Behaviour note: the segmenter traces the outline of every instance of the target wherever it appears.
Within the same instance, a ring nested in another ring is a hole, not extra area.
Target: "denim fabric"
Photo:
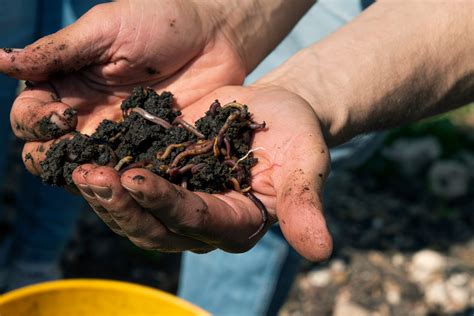
[[[178,294],[183,298],[219,316],[245,316],[277,315],[279,309],[284,302],[298,270],[301,259],[284,239],[279,227],[275,225],[254,248],[244,254],[233,254],[217,251],[202,255],[185,253],[182,264],[182,270]],[[362,6],[366,7],[368,1],[361,2],[354,0],[322,0],[311,9],[288,36],[256,69],[246,80],[252,82],[279,65],[299,50],[321,39],[346,23],[361,12]],[[359,137],[348,143],[331,150],[332,162],[332,170],[336,171],[362,163],[376,149],[383,139],[383,134],[372,134]]]
[[[19,262],[25,265],[33,265],[56,264],[63,249],[71,233],[83,200],[73,196],[60,189],[43,186],[40,180],[24,172],[17,181],[20,188],[17,200],[18,208],[12,234],[7,236],[0,252],[4,257],[0,259],[3,264],[0,269],[8,269],[7,262],[12,266]],[[0,0],[0,47],[22,47],[34,41],[39,37],[56,31],[65,23],[71,23],[63,19],[65,7],[62,0],[14,0]],[[13,136],[10,130],[9,115],[10,107],[14,99],[17,85],[17,81],[0,74],[0,143],[5,149]],[[6,151],[1,151],[0,156],[0,178],[2,178],[8,165]],[[82,6],[86,5],[104,1],[80,1]],[[12,245],[8,250],[7,243]]]
[[[258,245],[246,253],[240,254],[231,254],[218,250],[206,255],[186,254],[183,259],[183,267],[192,267],[183,269],[181,273],[181,296],[195,303],[200,304],[206,309],[218,315],[265,315],[267,308],[268,302],[272,300],[279,281],[278,276],[290,257],[295,256],[294,251],[281,241],[281,237],[278,227],[276,226],[265,235]],[[196,301],[195,298],[205,299],[205,305],[200,301]],[[183,284],[187,280],[192,282]]]

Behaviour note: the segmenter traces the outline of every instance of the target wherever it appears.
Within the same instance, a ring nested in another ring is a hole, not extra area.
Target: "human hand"
[[[43,38],[21,50],[0,49],[0,71],[17,78],[32,81],[34,86],[26,89],[17,99],[11,112],[11,124],[16,135],[29,141],[25,146],[23,156],[30,154],[33,159],[25,159],[26,166],[34,175],[41,171],[39,164],[53,139],[75,129],[86,134],[91,134],[103,119],[117,120],[121,115],[120,104],[124,97],[136,86],[148,86],[158,90],[173,90],[178,108],[184,108],[215,88],[227,84],[241,84],[245,75],[245,69],[240,57],[230,42],[230,37],[211,23],[215,14],[211,7],[203,8],[203,4],[182,0],[164,1],[121,1],[97,6],[72,25],[54,34]]]
[[[127,237],[141,248],[165,251],[179,251],[188,250],[203,252],[218,248],[232,252],[241,252],[250,249],[272,224],[278,221],[287,240],[302,255],[311,260],[318,261],[329,257],[333,246],[322,213],[322,190],[330,165],[329,152],[322,135],[318,117],[304,99],[281,88],[258,86],[244,88],[228,86],[217,90],[182,110],[186,121],[194,121],[202,115],[215,98],[224,103],[234,100],[247,104],[256,121],[266,121],[268,128],[255,134],[252,147],[261,149],[253,152],[259,163],[252,169],[252,191],[266,206],[269,216],[267,226],[254,238],[249,238],[263,222],[259,208],[243,194],[233,191],[222,194],[210,194],[188,191],[165,180],[145,169],[130,169],[120,175],[113,168],[84,165],[74,170],[73,179],[85,198],[103,220],[116,232]]]

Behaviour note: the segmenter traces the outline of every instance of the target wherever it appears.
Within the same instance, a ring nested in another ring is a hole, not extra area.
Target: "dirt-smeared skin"
[[[56,138],[62,136],[64,133],[57,125],[52,122],[51,122],[49,117],[43,117],[38,123],[38,130],[40,134],[46,137],[51,138]]]
[[[254,131],[249,125],[253,123],[245,105],[241,108],[215,106],[196,122],[196,129],[206,138],[197,140],[197,136],[185,128],[173,122],[182,113],[173,110],[173,95],[167,91],[159,95],[153,89],[135,88],[130,96],[124,100],[121,107],[124,118],[120,123],[104,119],[91,137],[78,133],[71,139],[65,139],[52,146],[41,165],[43,170],[42,177],[45,183],[60,186],[72,184],[71,173],[79,164],[90,163],[113,166],[122,161],[117,170],[135,166],[146,168],[174,183],[182,185],[191,190],[212,193],[235,189],[235,183],[239,184],[241,189],[250,188],[250,168],[257,162],[249,152],[251,139]],[[172,127],[166,128],[145,119],[141,114],[130,110],[136,107],[142,108],[150,114],[169,122]],[[167,147],[173,144],[184,144],[180,146],[172,146],[169,154],[163,155]],[[54,133],[50,125],[44,124],[50,133]],[[232,115],[237,119],[227,120]],[[227,124],[224,133],[220,130]],[[239,161],[246,154],[246,158]],[[185,152],[176,159],[179,154]]]

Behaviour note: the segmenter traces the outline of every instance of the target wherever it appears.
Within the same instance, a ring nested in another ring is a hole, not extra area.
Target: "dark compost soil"
[[[246,106],[235,102],[221,106],[217,100],[210,105],[210,109],[196,123],[195,127],[180,118],[181,112],[173,110],[173,95],[167,91],[158,95],[154,90],[147,88],[135,88],[132,93],[121,105],[123,120],[119,122],[103,120],[96,131],[90,136],[76,132],[71,139],[65,139],[52,146],[41,165],[43,170],[42,179],[47,184],[61,186],[73,184],[71,177],[73,170],[81,164],[92,163],[103,166],[111,166],[120,172],[135,167],[147,168],[156,174],[172,182],[191,190],[212,193],[222,192],[232,189],[244,193],[250,190],[250,168],[257,162],[250,151],[250,143],[254,131],[265,127],[265,123],[259,124],[254,122]]]

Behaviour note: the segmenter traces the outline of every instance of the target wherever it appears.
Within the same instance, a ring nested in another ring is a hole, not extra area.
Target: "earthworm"
[[[229,167],[230,167],[230,172],[234,172],[232,171],[237,170],[237,173],[240,174],[240,173],[242,170],[242,169],[238,164],[237,162],[231,159],[227,159],[223,162]]]
[[[210,114],[214,116],[216,113],[217,109],[220,109],[221,107],[220,102],[216,99],[211,105],[209,109]]]
[[[122,132],[118,132],[117,134],[110,138],[108,140],[109,143],[114,143],[117,139],[123,135],[123,133]]]
[[[204,135],[199,131],[191,124],[183,120],[182,118],[178,117],[173,121],[174,126],[175,125],[180,124],[180,125],[191,133],[195,135],[199,138],[204,139],[205,137],[205,135]]]
[[[240,182],[235,178],[233,177],[229,179],[229,182],[231,182],[235,191],[239,192],[241,191]]]
[[[191,171],[195,164],[189,163],[191,164],[186,164],[186,165],[180,168],[176,167],[172,168],[169,169],[168,172],[171,176],[175,176],[179,174],[184,174],[189,171]]]
[[[229,129],[231,122],[232,122],[239,118],[240,114],[240,112],[234,111],[228,116],[224,124],[220,130],[219,130],[217,138],[218,139],[218,143],[221,144],[223,140],[225,132]]]
[[[159,155],[157,152],[158,159],[162,161],[169,157],[170,153],[171,155],[172,150],[178,148],[190,145],[193,142],[183,142],[185,143],[175,144],[171,144],[167,146],[163,154]]]
[[[224,159],[224,164],[225,164],[230,167],[234,167],[236,166],[236,162],[234,160],[230,159],[226,159],[225,161]]]
[[[199,163],[195,165],[191,168],[191,173],[194,174],[198,172],[203,169],[203,168],[207,166],[207,164],[205,163]]]
[[[214,138],[213,145],[213,152],[215,157],[218,157],[220,153],[218,143],[218,138],[216,138],[218,137]]]
[[[247,113],[246,108],[243,104],[239,103],[234,100],[234,101],[227,104],[223,106],[224,110],[226,108],[234,108],[238,110],[240,110],[239,111],[241,118],[245,118],[245,117]]]
[[[131,112],[135,112],[141,116],[145,119],[151,122],[161,126],[166,129],[170,129],[172,125],[170,123],[163,119],[150,113],[143,109],[138,107],[136,107],[131,109]]]
[[[253,122],[248,124],[248,126],[251,130],[262,129],[266,127],[266,122],[264,121],[261,123],[257,123]]]
[[[255,233],[254,233],[247,239],[251,239],[256,236],[263,230],[266,225],[268,221],[268,212],[265,206],[253,193],[249,191],[244,193],[257,207],[260,210],[262,218],[262,222]]]
[[[224,137],[224,142],[226,149],[226,159],[230,159],[231,155],[231,147],[230,140],[226,137]]]
[[[213,146],[213,142],[211,141],[206,141],[208,142],[203,142],[202,144],[186,150],[182,152],[175,157],[173,161],[170,165],[172,168],[177,166],[181,160],[189,156],[194,156],[210,152],[212,150]]]
[[[121,171],[120,170],[124,165],[129,163],[133,161],[134,157],[130,156],[126,156],[119,160],[119,162],[115,165],[114,169],[117,171]]]
[[[241,193],[245,193],[249,192],[252,188],[251,186],[248,186],[240,190]]]

